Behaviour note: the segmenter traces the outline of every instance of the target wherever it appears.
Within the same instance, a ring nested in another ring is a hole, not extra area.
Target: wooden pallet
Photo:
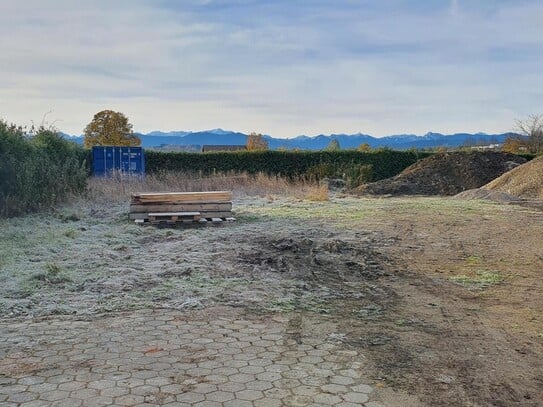
[[[166,222],[170,223],[190,221],[190,222],[197,221],[201,218],[200,212],[152,212],[148,214],[148,221],[151,223],[155,223]]]
[[[185,224],[199,224],[203,225],[208,224],[216,225],[221,224],[225,222],[233,222],[237,219],[233,217],[225,217],[219,218],[215,217],[211,218],[201,217],[194,216],[194,217],[174,215],[165,215],[161,214],[161,216],[151,217],[144,219],[136,219],[134,220],[136,224],[144,225],[146,224],[159,225],[164,224],[168,225]]]
[[[200,213],[200,218],[206,218],[210,219],[215,217],[216,218],[225,218],[232,217],[232,211],[194,211]],[[149,220],[149,212],[141,212],[137,213],[130,213],[129,219],[134,220],[141,219],[145,220]],[[157,213],[169,213],[167,212],[154,212]]]
[[[186,202],[185,203],[169,204],[130,204],[130,213],[166,212],[227,212],[232,210],[232,202],[221,202],[223,203],[208,202],[202,203]]]

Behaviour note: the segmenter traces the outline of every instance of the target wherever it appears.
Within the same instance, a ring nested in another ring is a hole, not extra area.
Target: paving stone
[[[365,384],[358,384],[350,387],[351,391],[359,393],[363,393],[370,394],[373,390],[374,389],[370,386]]]
[[[0,377],[0,405],[15,405],[23,407],[48,406],[141,406],[212,407],[341,406],[385,407],[379,403],[368,401],[368,394],[377,390],[362,382],[363,358],[355,351],[341,349],[340,345],[323,343],[321,338],[304,336],[301,344],[285,335],[285,316],[275,316],[264,324],[256,320],[242,319],[232,322],[230,318],[217,316],[208,320],[191,320],[187,313],[167,310],[141,310],[100,320],[99,324],[93,321],[52,320],[46,322],[0,323],[0,354],[14,370],[18,360],[49,364],[46,369],[20,377]],[[25,343],[33,343],[31,350],[11,345],[20,342],[23,334]],[[31,338],[44,338],[43,344]]]
[[[205,400],[205,396],[203,394],[191,392],[185,392],[187,393],[178,394],[177,397],[177,402],[194,403],[199,402]]]
[[[117,404],[123,406],[135,406],[144,402],[144,398],[142,396],[134,395],[129,394],[129,395],[122,396],[115,399],[114,400],[115,404]]]
[[[354,379],[344,376],[334,376],[330,378],[330,382],[334,384],[345,385],[351,385],[355,383]]]
[[[368,395],[365,393],[361,393],[351,392],[342,395],[342,398],[346,401],[353,403],[359,403],[359,404],[367,402],[369,399]]]
[[[218,383],[217,388],[222,391],[235,392],[239,391],[244,390],[246,389],[246,385],[242,383],[228,382],[225,383],[219,384]]]
[[[102,396],[98,396],[96,397],[91,398],[93,399],[83,400],[83,401],[82,405],[86,407],[108,406],[109,406],[113,404],[113,399],[109,397]]]
[[[8,402],[22,403],[23,402],[31,401],[38,398],[38,394],[26,391],[25,392],[21,392],[9,395],[5,395]],[[0,391],[0,395],[2,391],[2,389],[1,388]]]
[[[77,407],[82,405],[83,401],[78,399],[71,398],[68,398],[60,400],[51,403],[51,407]]]
[[[313,398],[314,402],[323,404],[328,405],[334,405],[342,401],[342,399],[336,395],[329,394],[323,393],[319,393],[321,394],[314,395]]]
[[[218,389],[216,385],[208,383],[198,383],[193,387],[192,391],[197,393],[206,394],[217,391]]]
[[[293,395],[288,397],[284,400],[288,406],[297,407],[302,407],[309,406],[313,404],[313,400],[312,398],[308,396],[298,395]]]
[[[54,390],[52,391],[44,392],[40,394],[40,398],[47,401],[55,401],[65,399],[68,397],[69,393],[65,391],[58,390]]]
[[[255,390],[243,390],[235,393],[237,399],[243,400],[252,401],[260,399],[264,397],[264,395],[261,391]]]
[[[217,391],[209,393],[205,394],[206,400],[220,402],[225,402],[234,399],[234,394],[230,392],[220,391]]]
[[[273,384],[271,382],[259,380],[256,380],[251,382],[245,383],[246,388],[250,390],[261,390],[259,391],[267,390],[273,388]]]
[[[101,396],[110,397],[118,397],[129,394],[129,390],[128,388],[120,387],[114,387],[110,388],[104,389],[100,391]]]
[[[323,390],[323,391],[332,394],[337,394],[346,393],[350,391],[350,389],[344,385],[340,385],[331,383],[332,384],[327,384],[319,387]]]
[[[360,407],[361,405],[362,404],[347,402],[343,401],[345,402],[341,402],[337,404],[336,403],[336,407]]]
[[[20,384],[16,384],[18,385],[13,385],[7,386],[2,388],[2,392],[5,394],[10,395],[19,393],[27,391],[27,388],[30,392],[34,388],[42,385],[36,385],[28,386]],[[55,390],[57,386],[52,384],[52,388],[49,390]]]
[[[83,400],[91,398],[96,397],[99,395],[99,390],[93,389],[81,389],[70,392],[70,396],[72,398],[81,399]]]
[[[277,399],[262,399],[258,400],[255,400],[253,403],[254,407],[281,407],[284,405],[282,401]]]
[[[228,401],[224,403],[223,404],[224,407],[254,407],[253,402],[249,401],[241,400],[239,400],[235,399],[237,400]]]
[[[310,396],[315,395],[319,393],[323,390],[325,391],[323,392],[330,392],[325,389],[311,386],[302,385],[297,387],[296,387],[291,390],[293,394],[297,395]]]

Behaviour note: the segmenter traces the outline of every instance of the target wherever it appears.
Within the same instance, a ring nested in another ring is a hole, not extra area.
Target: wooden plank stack
[[[153,224],[164,223],[175,223],[179,222],[188,223],[196,222],[203,223],[210,221],[213,223],[218,223],[235,220],[232,216],[232,192],[228,191],[210,191],[206,192],[180,192],[158,193],[140,193],[132,194],[130,209],[130,218],[137,223],[144,223],[148,222]]]

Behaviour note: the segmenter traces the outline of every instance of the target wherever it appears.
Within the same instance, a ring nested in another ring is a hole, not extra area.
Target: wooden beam
[[[190,202],[232,202],[232,191],[207,191],[205,192],[180,192],[158,193],[138,193],[132,194],[132,204],[159,203],[163,202],[167,203]]]
[[[169,204],[134,204],[130,205],[130,213],[155,212],[191,212],[198,211],[196,212],[207,211],[230,211],[232,208],[232,202],[226,203],[191,203]]]

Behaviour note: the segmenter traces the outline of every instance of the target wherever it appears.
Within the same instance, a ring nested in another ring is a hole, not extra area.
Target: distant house
[[[245,145],[203,145],[202,148],[202,152],[208,152],[227,151],[240,151],[247,150],[247,149]]]

